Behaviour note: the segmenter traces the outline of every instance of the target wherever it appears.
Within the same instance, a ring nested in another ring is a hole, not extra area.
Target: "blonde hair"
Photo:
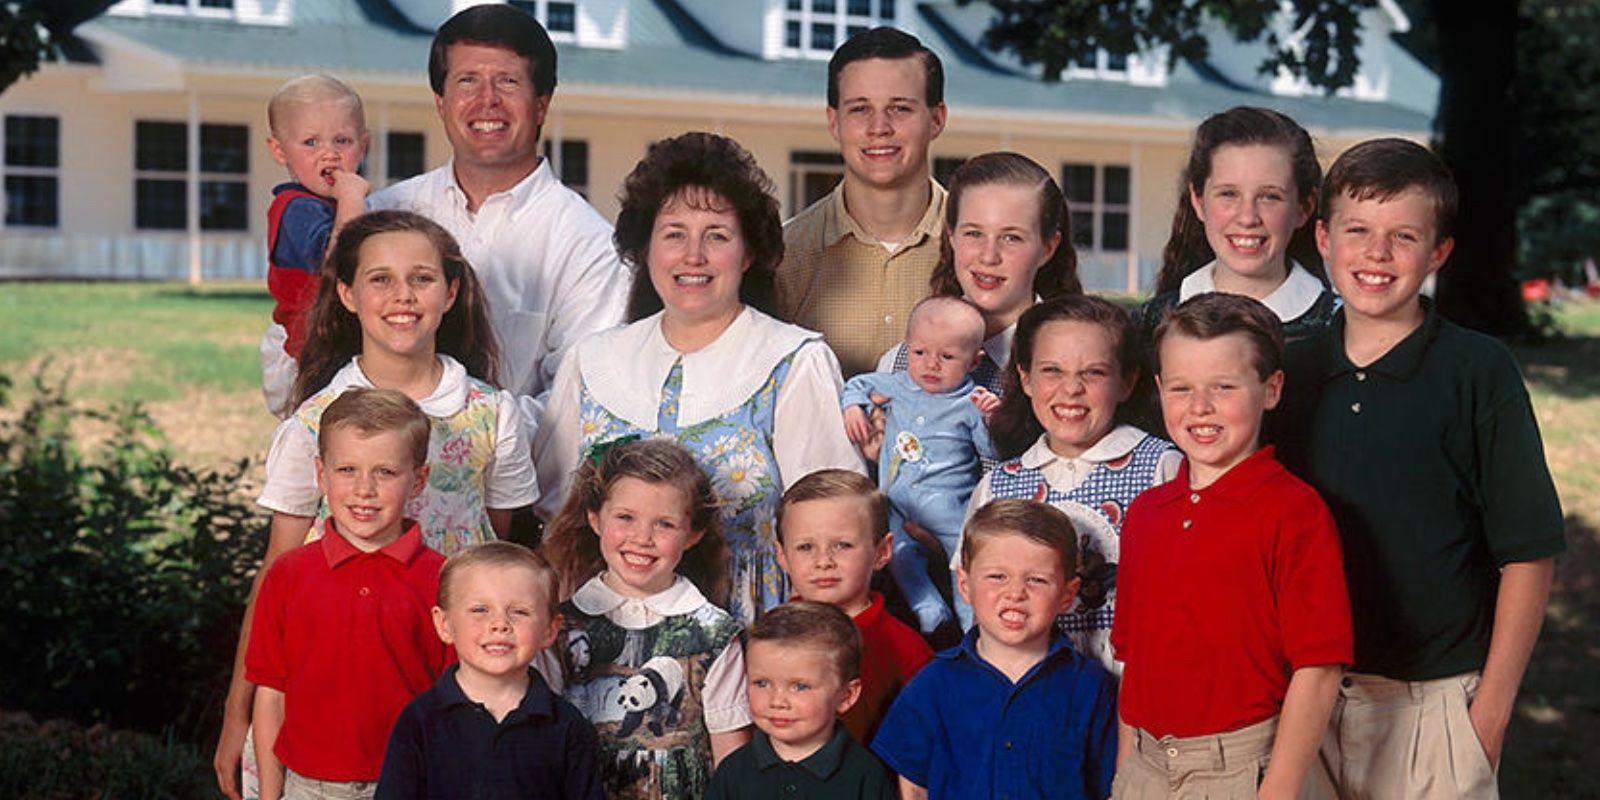
[[[342,103],[364,131],[366,127],[362,102],[358,94],[345,83],[325,74],[307,74],[288,80],[278,88],[269,101],[268,112],[269,127],[274,136],[278,135],[280,121],[293,110],[316,104],[331,102]]]
[[[552,619],[560,613],[555,572],[548,562],[537,553],[517,543],[506,541],[488,541],[461,550],[448,558],[440,572],[436,603],[441,608],[449,610],[459,576],[470,569],[482,566],[527,569],[533,573],[545,606]]]

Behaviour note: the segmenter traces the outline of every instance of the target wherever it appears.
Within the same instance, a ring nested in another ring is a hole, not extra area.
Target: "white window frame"
[[[529,10],[546,30],[552,41],[557,42],[575,42],[580,24],[580,3],[576,0],[521,0],[515,4],[525,10]],[[549,23],[549,9],[552,4],[562,4],[571,6],[573,10],[573,31],[559,31],[551,29]]]
[[[234,19],[238,13],[239,0],[230,0],[230,7],[226,8],[209,7],[202,5],[202,0],[184,0],[180,3],[164,3],[157,0],[146,0],[146,7],[149,13],[157,15],[178,15],[227,19]]]
[[[14,111],[0,116],[0,193],[4,192],[4,179],[12,176],[25,177],[43,177],[54,178],[56,183],[55,214],[55,223],[50,225],[25,223],[7,224],[4,218],[4,209],[0,209],[0,228],[14,230],[59,230],[62,224],[64,208],[61,195],[63,186],[62,173],[63,153],[61,145],[62,135],[62,118],[56,114]],[[14,165],[4,162],[5,130],[5,120],[13,117],[23,117],[53,119],[56,123],[56,140],[57,164],[53,167],[30,165]]]
[[[789,154],[789,177],[790,183],[788,216],[793,216],[806,208],[815,198],[809,200],[802,195],[806,177],[812,175],[835,176],[841,181],[846,173],[842,157],[836,152],[795,150]],[[837,162],[825,161],[830,156],[838,158]],[[797,156],[803,157],[797,161]]]
[[[885,17],[882,13],[884,0],[869,0],[871,13],[864,15],[848,13],[849,0],[833,0],[834,10],[819,12],[814,10],[815,0],[799,0],[799,10],[789,8],[790,0],[781,0],[780,51],[783,56],[824,60],[830,58],[834,50],[847,39],[849,30],[853,27],[867,29],[885,25],[894,26],[909,4],[909,0],[893,0],[894,16]],[[817,48],[812,43],[812,32],[815,25],[833,26],[834,40],[832,48]],[[798,23],[800,30],[800,43],[798,47],[790,46],[787,31],[791,22]]]
[[[1076,200],[1067,194],[1069,212],[1073,214],[1089,213],[1092,221],[1090,245],[1079,247],[1079,251],[1097,254],[1124,254],[1133,249],[1133,172],[1131,164],[1090,161],[1062,161],[1061,166],[1061,178],[1063,193],[1069,192],[1065,179],[1068,168],[1081,167],[1092,167],[1094,172],[1094,188],[1093,197],[1086,209],[1082,200]],[[1108,249],[1104,247],[1104,222],[1108,213],[1121,213],[1128,221],[1125,246],[1119,249]],[[1106,199],[1106,172],[1108,168],[1120,168],[1127,173],[1128,188],[1126,203],[1109,203]]]

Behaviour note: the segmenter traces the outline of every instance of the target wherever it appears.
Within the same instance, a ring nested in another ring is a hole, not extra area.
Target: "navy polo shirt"
[[[376,794],[377,800],[424,798],[443,800],[479,800],[521,798],[577,798],[599,800],[602,796],[597,758],[598,742],[593,727],[570,702],[555,696],[539,674],[531,669],[529,686],[520,703],[498,723],[484,706],[467,698],[455,680],[457,665],[451,665],[438,682],[404,709],[391,734]]]
[[[1048,798],[1098,800],[1110,796],[1116,758],[1116,693],[1112,678],[1098,663],[1075,652],[1066,637],[1054,633],[1047,655],[1016,683],[977,654],[975,627],[958,646],[938,653],[899,694],[872,741],[872,750],[901,776],[928,790],[930,798],[989,798],[993,800]]]
[[[1343,548],[1355,638],[1355,670],[1401,680],[1429,680],[1481,669],[1486,661],[1502,565],[1550,557],[1564,549],[1564,521],[1525,384],[1512,354],[1500,342],[1446,321],[1426,298],[1424,323],[1373,363],[1358,368],[1346,355],[1343,310],[1324,334],[1290,345],[1278,440],[1281,461],[1319,491],[1335,517]]]
[[[785,761],[774,750],[767,734],[758,730],[750,743],[731,754],[719,765],[712,779],[706,800],[734,800],[741,797],[756,800],[892,800],[898,796],[898,779],[877,758],[854,740],[842,725],[836,725],[833,735],[818,751],[798,762]]]

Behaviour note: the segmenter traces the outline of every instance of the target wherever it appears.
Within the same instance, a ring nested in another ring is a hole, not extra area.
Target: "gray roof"
[[[1427,70],[1401,51],[1394,59],[1396,98],[1387,104],[1343,98],[1280,96],[1232,83],[1204,64],[1180,63],[1161,88],[1116,81],[1078,79],[1049,84],[1000,64],[968,42],[931,2],[916,5],[923,40],[944,58],[949,105],[1013,113],[1101,116],[1183,125],[1238,104],[1269,105],[1286,112],[1313,130],[1383,130],[1424,134],[1431,129],[1431,99],[1405,87],[1437,85],[1423,79]],[[281,28],[184,17],[145,18],[105,15],[86,25],[83,32],[105,31],[180,60],[192,69],[249,70],[289,75],[312,70],[422,80],[431,32],[415,27],[383,0],[321,0],[296,3],[294,24]],[[619,92],[714,93],[762,102],[822,102],[826,63],[814,60],[766,60],[718,41],[674,0],[629,0],[629,45],[621,50],[558,44],[560,81]]]

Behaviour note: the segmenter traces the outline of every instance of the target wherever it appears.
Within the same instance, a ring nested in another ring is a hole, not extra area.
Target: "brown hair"
[[[963,569],[969,569],[984,543],[999,536],[1021,536],[1057,552],[1065,575],[1069,580],[1076,575],[1078,557],[1077,532],[1069,517],[1059,509],[1045,503],[1016,499],[1002,499],[993,501],[979,508],[967,522],[962,533],[961,564]]]
[[[1040,438],[1045,430],[1034,415],[1030,399],[1022,389],[1020,371],[1031,370],[1038,334],[1045,324],[1058,321],[1077,321],[1101,326],[1114,339],[1121,376],[1130,383],[1142,371],[1144,350],[1139,330],[1126,311],[1116,304],[1097,296],[1077,294],[1059,296],[1034,305],[1019,318],[1013,342],[1012,357],[1002,376],[1001,402],[989,422],[991,438],[1002,460],[1017,457]]]
[[[605,567],[597,532],[591,528],[587,514],[599,511],[616,483],[625,477],[656,485],[669,485],[682,491],[688,505],[690,530],[702,533],[699,542],[686,550],[675,572],[691,580],[714,605],[725,607],[730,592],[727,548],[721,533],[717,498],[708,477],[687,450],[670,439],[654,438],[630,441],[605,448],[598,458],[587,458],[580,464],[565,504],[549,524],[540,551],[554,567],[560,580],[560,597],[567,598]]]
[[[351,429],[366,438],[379,433],[394,433],[401,436],[412,459],[412,468],[421,467],[427,463],[432,422],[415,402],[402,393],[394,390],[353,387],[341,394],[322,413],[319,424],[318,441],[319,455],[325,458],[330,437],[333,432]]]
[[[456,584],[461,574],[476,567],[522,568],[532,572],[539,590],[543,596],[542,601],[551,620],[560,614],[555,572],[548,562],[537,553],[520,544],[508,541],[494,540],[471,546],[459,551],[447,559],[440,573],[436,604],[443,609],[450,609]]]
[[[946,235],[941,239],[940,258],[929,281],[933,294],[960,296],[962,291],[956,277],[953,246],[950,240],[959,223],[961,202],[967,189],[979,186],[1000,184],[1035,189],[1038,217],[1035,223],[1042,241],[1058,233],[1062,238],[1052,256],[1035,271],[1033,292],[1044,300],[1063,294],[1081,294],[1082,290],[1067,203],[1059,186],[1049,172],[1029,158],[1013,152],[992,152],[973,157],[958,167],[952,175],[945,207]]]
[[[860,677],[860,665],[863,648],[862,638],[854,622],[843,610],[831,604],[801,600],[795,600],[768,610],[748,629],[747,637],[750,642],[766,642],[794,646],[812,647],[826,652],[832,657],[841,685]]]
[[[828,63],[826,97],[829,108],[838,109],[840,104],[840,77],[844,68],[854,62],[872,59],[895,60],[920,58],[925,80],[925,103],[930,109],[944,102],[944,75],[940,58],[912,35],[892,26],[878,26],[852,35],[835,50]]]
[[[1290,117],[1272,109],[1244,106],[1239,106],[1210,116],[1198,126],[1185,170],[1181,177],[1176,207],[1155,290],[1157,294],[1177,289],[1185,277],[1214,259],[1215,255],[1206,238],[1204,227],[1190,200],[1190,193],[1202,194],[1211,173],[1214,153],[1221,146],[1266,145],[1280,147],[1289,152],[1297,204],[1311,204],[1314,212],[1322,177],[1321,169],[1310,134]],[[1320,254],[1316,248],[1314,214],[1291,237],[1286,254],[1325,284],[1326,279]]]
[[[627,317],[635,322],[662,309],[663,304],[650,279],[647,256],[656,215],[673,199],[695,209],[734,212],[751,263],[740,281],[740,301],[765,312],[773,311],[772,276],[784,253],[782,225],[774,184],[747,150],[730,138],[703,132],[691,132],[652,143],[646,154],[626,178],[619,197],[620,207],[613,239],[620,259],[634,270]]]
[[[352,286],[359,268],[362,245],[372,237],[386,233],[412,232],[424,235],[439,254],[446,282],[457,286],[455,302],[443,316],[435,336],[435,350],[457,359],[472,377],[498,385],[500,346],[489,320],[488,301],[473,270],[452,235],[428,218],[408,211],[385,210],[366,213],[345,224],[333,242],[322,270],[318,294],[306,318],[307,339],[301,353],[293,395],[296,406],[322,389],[362,349],[363,335],[358,317],[344,306],[338,295],[338,285]]]
[[[872,530],[872,542],[877,545],[889,531],[887,498],[873,481],[856,472],[840,469],[823,469],[808,474],[793,484],[783,493],[776,511],[778,542],[783,543],[783,522],[786,512],[796,504],[818,500],[840,498],[857,498],[865,505]]]
[[[1236,333],[1244,335],[1254,352],[1253,365],[1261,379],[1265,380],[1283,367],[1284,337],[1282,324],[1274,312],[1258,301],[1245,296],[1222,293],[1205,293],[1184,302],[1169,312],[1154,333],[1157,372],[1160,368],[1160,345],[1166,337],[1175,333],[1204,341]]]
[[[1459,202],[1459,192],[1450,169],[1435,153],[1412,141],[1396,138],[1380,138],[1359,143],[1342,153],[1329,169],[1323,185],[1323,216],[1326,221],[1332,218],[1334,201],[1345,198],[1387,201],[1409,189],[1416,188],[1432,200],[1435,207],[1435,244],[1451,236]]]
[[[557,84],[557,51],[544,27],[530,14],[514,6],[503,4],[484,4],[470,7],[455,14],[439,27],[431,43],[428,62],[429,81],[434,94],[442,96],[447,73],[449,48],[457,43],[487,46],[508,50],[527,60],[535,95],[542,97],[552,94]]]

